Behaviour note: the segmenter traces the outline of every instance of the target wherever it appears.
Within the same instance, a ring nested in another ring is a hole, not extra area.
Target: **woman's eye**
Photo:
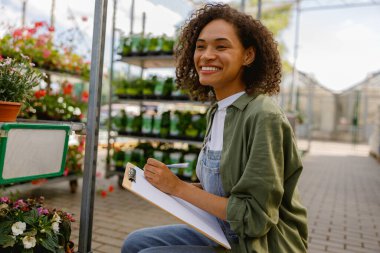
[[[223,45],[219,45],[215,48],[219,50],[222,49],[226,49],[227,47]]]
[[[196,45],[196,48],[199,49],[203,49],[204,47],[204,45]]]

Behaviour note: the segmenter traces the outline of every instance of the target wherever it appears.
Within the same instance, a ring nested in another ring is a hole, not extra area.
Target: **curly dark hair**
[[[175,49],[176,65],[176,81],[178,86],[188,91],[192,99],[201,101],[214,100],[215,96],[213,89],[209,86],[200,85],[198,73],[196,71],[193,57],[196,46],[196,42],[202,29],[210,22],[216,19],[222,19],[232,24],[235,28],[237,34],[244,48],[254,47],[255,53],[255,61],[248,66],[245,66],[242,77],[244,83],[248,94],[257,93],[262,93],[270,95],[278,94],[280,90],[281,74],[281,61],[276,41],[274,40],[273,35],[259,20],[255,20],[252,16],[240,12],[226,4],[206,4],[205,6],[195,11],[185,23],[181,31],[178,42]]]

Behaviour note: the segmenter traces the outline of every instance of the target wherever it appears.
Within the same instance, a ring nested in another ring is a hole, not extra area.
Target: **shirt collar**
[[[218,106],[218,110],[221,110],[226,108],[234,102],[241,96],[246,93],[244,92],[246,91],[243,91],[236,93],[217,102]]]
[[[246,93],[245,93],[242,95],[232,103],[232,107],[233,106],[241,110],[244,110],[248,103],[254,99],[260,94],[258,93],[254,93],[250,95]]]

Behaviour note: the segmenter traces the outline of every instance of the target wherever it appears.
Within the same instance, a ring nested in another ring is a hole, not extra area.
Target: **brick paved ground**
[[[313,142],[310,151],[304,158],[304,171],[300,180],[300,189],[303,201],[309,211],[310,253],[326,252],[335,253],[376,253],[380,252],[380,165],[373,158],[368,156],[368,147],[364,145],[353,146],[349,144]],[[116,177],[108,180],[99,179],[96,187],[107,189],[109,185],[115,185],[115,191],[108,194],[106,198],[96,195],[95,203],[93,237],[92,249],[94,253],[119,253],[124,236],[135,229],[156,225],[178,223],[176,219],[128,192],[116,187]],[[66,211],[73,212],[79,220],[81,195],[80,189],[75,195],[69,192],[68,181],[55,184],[46,184],[39,187],[34,186],[23,188],[20,194],[27,196],[33,195],[37,196],[44,195],[48,206],[60,208]],[[73,224],[73,232],[72,239],[77,245],[79,230],[79,221]],[[103,159],[99,158],[100,164]]]

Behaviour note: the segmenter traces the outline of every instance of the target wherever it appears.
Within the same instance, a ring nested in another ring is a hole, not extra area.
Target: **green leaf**
[[[58,246],[58,237],[55,235],[51,235],[53,236],[47,236],[46,239],[42,239],[41,244],[44,248],[52,252],[56,252],[55,251]]]
[[[25,212],[24,218],[23,216],[25,222],[30,225],[31,225],[35,224],[38,220],[38,211],[36,209],[32,209],[32,210],[26,213]]]
[[[0,246],[2,246],[4,248],[8,247],[12,247],[15,243],[16,241],[12,236],[5,234],[0,234]]]
[[[2,234],[6,234],[10,233],[12,224],[13,224],[13,221],[2,221],[4,222],[0,222],[0,233]]]

